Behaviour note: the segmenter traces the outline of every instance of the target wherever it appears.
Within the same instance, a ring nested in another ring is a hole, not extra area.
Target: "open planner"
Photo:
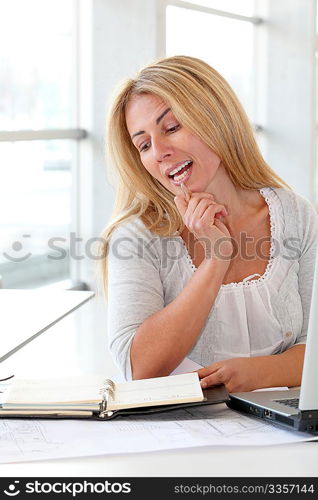
[[[0,417],[5,418],[29,417],[40,418],[94,418],[103,420],[120,416],[165,411],[188,406],[226,402],[230,398],[223,385],[207,389],[202,391],[197,373],[190,373],[118,383],[100,376],[79,376],[41,380],[13,378],[0,383],[0,391],[2,395],[0,402]]]

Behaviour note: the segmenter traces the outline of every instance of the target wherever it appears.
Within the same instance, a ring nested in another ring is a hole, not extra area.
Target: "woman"
[[[246,115],[229,85],[216,71],[202,61],[191,57],[177,56],[160,60],[140,71],[136,78],[125,82],[113,103],[108,122],[108,148],[118,176],[117,196],[114,217],[103,235],[106,241],[104,267],[105,287],[108,279],[110,348],[126,379],[135,379],[169,375],[186,356],[204,367],[198,371],[202,387],[223,383],[231,393],[275,386],[294,386],[300,384],[306,337],[317,236],[317,214],[310,203],[290,190],[283,180],[266,164],[259,151]]]

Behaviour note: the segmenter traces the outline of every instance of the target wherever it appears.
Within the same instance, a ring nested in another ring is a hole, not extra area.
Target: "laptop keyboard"
[[[294,408],[298,408],[299,404],[299,398],[292,398],[290,399],[286,399],[274,400],[274,401],[285,405]]]

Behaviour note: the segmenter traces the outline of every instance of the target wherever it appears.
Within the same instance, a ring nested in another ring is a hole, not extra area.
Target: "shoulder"
[[[295,225],[295,221],[300,228],[301,229],[307,227],[307,223],[316,225],[318,222],[318,216],[317,211],[312,203],[307,199],[294,191],[283,188],[268,188],[275,194],[281,205],[283,209],[285,218],[288,221],[292,221],[293,225]]]
[[[161,238],[147,228],[140,218],[136,217],[119,223],[112,233],[109,240],[109,245],[108,256],[111,258],[119,255],[128,260],[128,259],[135,258],[139,260],[148,260],[157,262],[161,254]]]
[[[299,238],[301,248],[305,248],[310,243],[315,243],[318,238],[318,216],[317,211],[313,204],[307,199],[294,191],[283,188],[270,188],[281,204],[284,215],[287,236],[291,235]]]
[[[307,199],[294,191],[283,188],[267,188],[276,194],[277,197],[280,201],[285,211],[288,211],[288,215],[292,218],[295,214],[295,211],[300,214],[301,217],[305,217],[309,215],[317,215],[316,210],[311,202]]]
[[[135,240],[139,238],[146,240],[157,236],[151,232],[145,225],[139,217],[135,217],[126,220],[118,224],[113,231],[111,235],[110,241],[112,242],[120,238],[131,238]]]

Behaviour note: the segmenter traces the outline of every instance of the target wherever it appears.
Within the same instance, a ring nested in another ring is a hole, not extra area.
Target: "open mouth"
[[[169,174],[169,178],[171,179],[173,183],[178,185],[179,184],[187,179],[191,174],[193,162],[190,160],[188,160],[174,170]]]

